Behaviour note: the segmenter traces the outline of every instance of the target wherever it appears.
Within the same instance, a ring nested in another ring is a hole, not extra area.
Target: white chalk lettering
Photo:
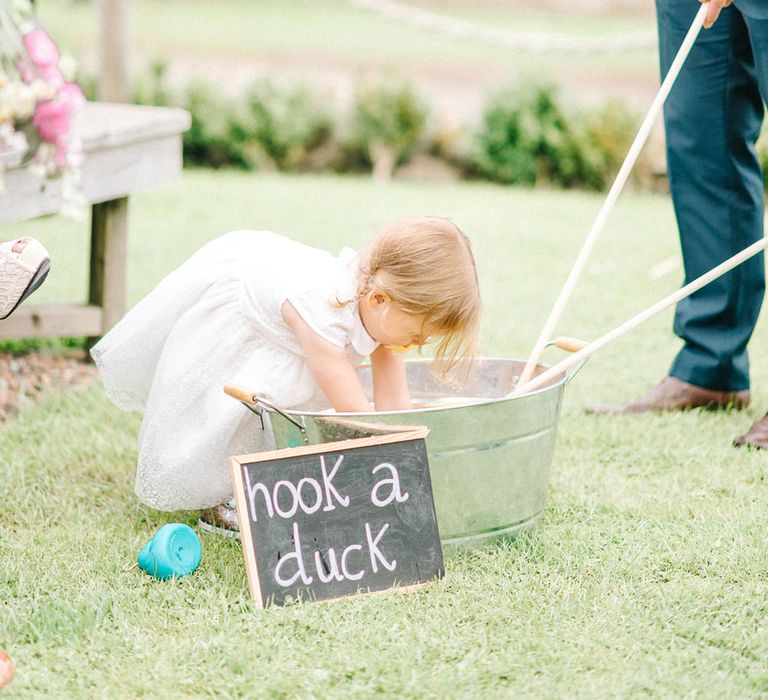
[[[358,544],[353,544],[345,548],[342,554],[341,561],[341,566],[344,577],[349,580],[358,580],[362,578],[364,574],[364,570],[360,569],[357,573],[352,573],[348,570],[346,560],[351,550],[362,551],[362,546]]]
[[[315,550],[314,556],[315,562],[315,566],[318,576],[323,583],[328,583],[334,578],[338,581],[343,581],[345,577],[340,574],[334,548],[329,548],[327,555],[328,563],[319,550]],[[325,576],[323,571],[327,571]]]
[[[312,584],[313,577],[307,575],[301,553],[301,547],[298,523],[293,523],[293,533],[294,551],[285,555],[279,560],[274,572],[274,577],[278,584],[285,587],[293,585],[300,577],[304,585]],[[289,560],[296,560],[297,570],[290,578],[286,578],[281,575],[281,571],[284,566]]]
[[[348,507],[350,500],[349,496],[342,496],[333,484],[333,480],[343,461],[343,455],[338,458],[329,473],[322,454],[320,460],[322,475],[322,485],[317,479],[310,477],[302,477],[297,485],[287,480],[278,480],[270,491],[268,486],[261,482],[252,484],[249,469],[243,468],[249,503],[250,515],[253,522],[258,522],[257,509],[257,494],[261,493],[268,517],[273,518],[276,512],[281,518],[290,519],[296,514],[299,508],[307,515],[315,514],[323,505],[323,511],[332,511],[336,509],[335,499],[339,506]],[[280,500],[281,491],[288,491],[288,503],[284,496],[282,507]],[[314,502],[311,495],[301,496],[308,489],[314,491]]]
[[[324,489],[325,489],[326,504],[323,508],[324,512],[335,510],[332,496],[334,495],[341,506],[347,507],[349,504],[349,497],[340,495],[333,485],[332,481],[344,458],[344,455],[339,456],[330,474],[328,474],[325,463],[324,456],[320,455],[321,468],[322,472]]]
[[[319,509],[322,503],[322,491],[318,482],[314,479],[305,477],[298,482],[297,489],[302,510],[307,514],[313,514]],[[301,497],[302,489],[304,484],[308,484],[315,490],[316,498],[315,504],[310,507]]]
[[[244,468],[244,472],[249,501],[249,507],[251,518],[253,522],[258,522],[256,511],[255,498],[258,491],[262,492],[264,496],[264,502],[267,508],[268,517],[272,518],[274,514],[270,494],[266,486],[262,482],[257,482],[253,487],[251,484],[248,468]]]
[[[407,500],[409,496],[408,492],[402,493],[400,483],[399,474],[396,468],[391,463],[381,463],[372,470],[372,474],[376,475],[376,472],[383,468],[389,469],[391,475],[376,482],[371,493],[371,500],[373,504],[379,507],[384,507],[390,504],[394,500],[401,503]],[[388,484],[391,492],[383,499],[378,496],[379,488]]]
[[[299,506],[299,499],[298,492],[294,484],[286,480],[280,480],[274,485],[272,498],[273,498],[275,512],[283,518],[291,518],[296,512]],[[291,507],[285,511],[280,508],[278,492],[281,487],[288,489],[292,503]]]
[[[371,529],[369,523],[365,524],[366,537],[369,549],[371,566],[374,573],[378,572],[377,559],[389,571],[393,571],[396,567],[397,561],[388,562],[381,553],[378,547],[378,543],[390,525],[387,522],[379,531],[375,539],[372,539]]]
[[[397,560],[388,561],[382,551],[380,542],[389,528],[389,523],[384,524],[374,537],[370,524],[365,523],[365,541],[350,544],[338,553],[334,546],[324,550],[317,545],[305,562],[300,539],[299,523],[292,523],[292,550],[280,557],[274,571],[274,579],[281,587],[309,586],[314,580],[319,584],[328,584],[333,582],[358,581],[368,573],[377,574],[382,568],[391,572],[396,569]],[[352,554],[357,553],[360,557],[356,566]],[[364,551],[367,544],[368,558]],[[370,568],[366,567],[370,559]]]

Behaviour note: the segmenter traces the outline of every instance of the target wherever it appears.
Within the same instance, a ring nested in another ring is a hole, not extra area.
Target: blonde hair
[[[358,299],[375,290],[384,292],[400,310],[406,313],[424,316],[424,327],[441,336],[434,355],[440,374],[444,379],[451,369],[469,359],[477,350],[480,313],[480,297],[475,263],[469,240],[461,230],[447,219],[436,217],[409,217],[393,221],[380,230],[371,243],[361,251]]]

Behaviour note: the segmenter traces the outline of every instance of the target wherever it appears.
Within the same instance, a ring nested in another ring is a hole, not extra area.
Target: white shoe
[[[50,258],[46,248],[36,239],[29,236],[0,244],[0,320],[8,317],[20,304],[26,298],[42,285],[50,269]]]

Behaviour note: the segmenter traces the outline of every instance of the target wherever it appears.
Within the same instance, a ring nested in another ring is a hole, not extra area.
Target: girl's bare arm
[[[371,406],[363,391],[362,386],[350,361],[343,349],[325,340],[312,330],[289,301],[285,301],[281,309],[283,320],[296,335],[306,355],[309,366],[316,380],[336,411],[363,412],[371,410]]]
[[[412,405],[407,383],[404,359],[388,348],[380,345],[371,355],[372,370],[374,393],[374,402],[377,410],[393,410],[410,409]]]

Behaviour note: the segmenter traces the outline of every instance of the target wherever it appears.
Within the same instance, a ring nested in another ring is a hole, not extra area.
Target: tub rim
[[[406,409],[379,411],[353,412],[336,412],[301,410],[294,408],[287,409],[279,408],[282,412],[292,416],[303,416],[315,418],[331,418],[342,417],[346,418],[361,417],[373,417],[387,415],[402,415],[415,413],[419,414],[437,411],[444,411],[462,408],[487,405],[532,397],[557,388],[568,383],[578,369],[570,374],[564,372],[562,377],[557,381],[534,390],[514,396],[507,395],[500,397],[483,398],[468,402],[441,406],[430,406]],[[483,357],[478,359],[485,361],[501,361],[526,362],[520,359],[505,357]],[[413,358],[405,362],[412,364],[433,363],[433,358]],[[264,409],[270,412],[277,412],[271,407],[264,405]],[[355,369],[360,369],[370,367],[370,363],[366,363]],[[538,366],[549,370],[549,365],[541,363]]]

